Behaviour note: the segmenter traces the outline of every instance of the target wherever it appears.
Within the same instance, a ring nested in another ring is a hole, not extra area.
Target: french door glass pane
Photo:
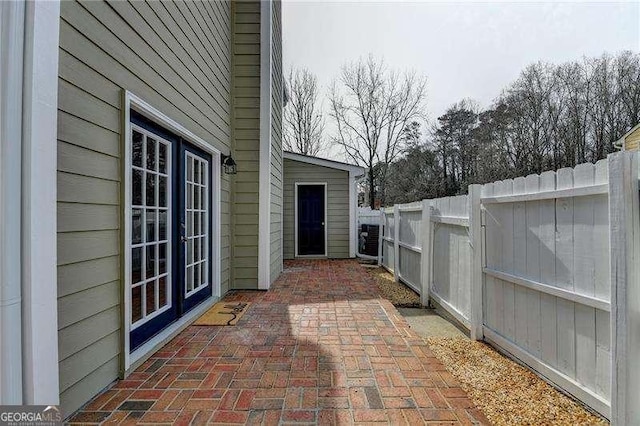
[[[157,156],[156,147],[156,141],[152,138],[148,137],[147,140],[147,152],[146,150],[147,158],[147,169],[156,171],[156,154]]]
[[[160,210],[159,213],[158,224],[159,234],[158,236],[160,241],[166,240],[167,238],[167,211],[165,210]]]
[[[158,257],[159,261],[159,267],[158,271],[159,275],[164,275],[167,271],[167,243],[162,243],[160,244],[159,245],[159,253]]]
[[[167,173],[166,166],[167,168],[167,154],[168,150],[166,145],[162,143],[160,143],[158,147],[159,149],[159,167],[158,169],[160,173]]]
[[[132,319],[131,317],[132,323],[139,321],[142,317],[142,287],[143,286],[139,285],[132,288],[132,298],[131,302],[132,306],[131,313]]]
[[[143,277],[142,276],[142,255],[143,247],[132,248],[132,255],[131,259],[132,263],[131,272],[131,283],[135,284],[141,281]]]
[[[147,172],[146,177],[146,186],[145,190],[146,196],[146,206],[155,206],[156,200],[156,185],[155,183],[157,178],[157,174]]]
[[[146,283],[146,293],[145,297],[146,299],[146,314],[148,315],[152,313],[156,310],[155,299],[155,286],[157,281],[155,280]]]
[[[142,205],[143,181],[143,172],[140,170],[133,170],[132,177],[132,205],[137,206]]]
[[[132,244],[138,244],[142,242],[142,209],[132,209]]]
[[[164,276],[159,279],[158,295],[159,293],[159,309],[161,309],[165,306],[167,305],[168,301],[167,296],[169,292],[167,279]]]
[[[156,209],[146,209],[146,242],[152,242],[156,241]]]
[[[162,207],[166,207],[167,199],[167,194],[166,190],[167,182],[167,178],[164,176],[159,176],[158,186],[159,206]]]
[[[132,162],[133,166],[142,167],[143,149],[144,135],[138,131],[132,130]]]

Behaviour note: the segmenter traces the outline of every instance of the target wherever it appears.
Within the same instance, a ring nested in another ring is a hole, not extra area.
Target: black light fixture
[[[222,154],[221,157],[221,161],[223,169],[226,175],[227,174],[236,174],[237,172],[237,167],[236,163],[231,156],[232,155],[226,155]]]

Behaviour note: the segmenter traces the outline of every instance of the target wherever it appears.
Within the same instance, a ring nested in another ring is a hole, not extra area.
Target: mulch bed
[[[459,382],[474,403],[494,425],[604,425],[609,423],[588,411],[578,403],[559,391],[530,371],[511,360],[501,355],[484,343],[463,339],[434,337],[426,339],[433,353]]]
[[[420,307],[420,296],[414,291],[403,283],[395,282],[392,274],[380,267],[369,269],[369,273],[374,279],[378,288],[378,291],[382,297],[390,301],[395,307]]]

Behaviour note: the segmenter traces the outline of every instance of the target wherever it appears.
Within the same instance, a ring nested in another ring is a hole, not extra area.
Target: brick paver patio
[[[252,305],[236,326],[190,326],[130,375],[96,398],[72,418],[72,422],[93,423],[161,423],[188,424],[221,423],[278,424],[296,423],[349,424],[361,422],[386,422],[394,424],[417,424],[425,422],[448,424],[488,423],[455,381],[389,302],[379,297],[369,275],[356,261],[287,261],[284,272],[268,292],[237,292],[227,295],[226,300],[252,301]]]

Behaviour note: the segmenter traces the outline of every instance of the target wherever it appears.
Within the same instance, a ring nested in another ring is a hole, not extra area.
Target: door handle
[[[184,223],[181,223],[182,232],[180,238],[182,243],[187,243],[187,239],[188,240],[185,234],[186,232],[186,227]]]
[[[322,222],[321,225],[324,226],[325,226],[325,222]]]

